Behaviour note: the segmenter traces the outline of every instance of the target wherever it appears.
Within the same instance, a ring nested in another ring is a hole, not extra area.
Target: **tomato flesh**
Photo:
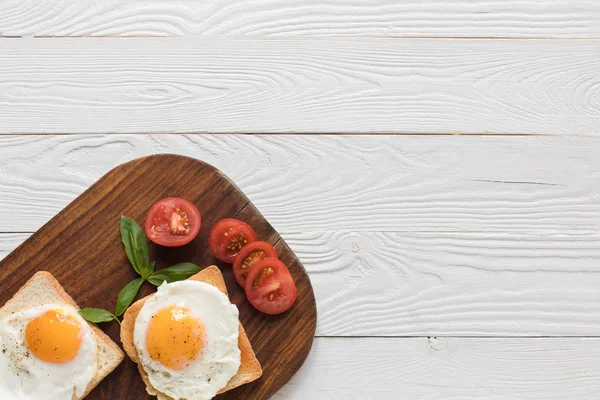
[[[237,282],[240,286],[245,287],[246,276],[248,272],[256,263],[265,258],[277,258],[277,252],[268,242],[257,241],[249,244],[243,247],[236,257],[233,264],[233,272]]]
[[[148,238],[157,244],[168,247],[178,247],[189,243],[196,237],[200,229],[201,223],[200,211],[189,201],[179,198],[164,198],[153,205],[147,215],[145,222],[145,231]]]
[[[265,258],[258,262],[249,270],[245,284],[245,289],[246,295],[251,304],[258,310],[264,313],[273,315],[282,313],[291,308],[297,297],[297,289],[292,277],[287,267],[279,260],[275,258]]]
[[[232,263],[237,255],[244,246],[257,240],[257,234],[247,223],[233,218],[220,220],[213,228],[209,237],[209,246],[214,256],[223,262]]]

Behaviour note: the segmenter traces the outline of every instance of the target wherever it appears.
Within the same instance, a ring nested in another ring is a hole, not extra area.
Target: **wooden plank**
[[[120,216],[125,215],[142,224],[149,208],[159,199],[166,197],[184,197],[196,205],[202,214],[203,224],[197,237],[186,246],[175,249],[149,244],[151,258],[159,269],[182,262],[192,262],[201,266],[218,265],[223,273],[229,297],[240,311],[240,318],[257,358],[262,365],[263,378],[215,397],[215,400],[231,400],[252,397],[267,400],[298,371],[311,349],[317,321],[315,297],[306,271],[296,256],[246,197],[227,177],[210,165],[190,158],[173,155],[156,155],[135,160],[119,166],[105,175],[9,255],[0,262],[1,305],[10,299],[24,283],[40,270],[51,272],[65,289],[81,307],[96,307],[113,310],[118,295],[125,283],[139,277],[129,265],[119,233]],[[298,290],[298,297],[291,308],[283,314],[272,316],[259,312],[247,301],[244,291],[236,282],[229,265],[218,261],[209,249],[208,240],[210,229],[219,219],[236,217],[251,224],[260,238],[273,244],[277,249],[278,256],[288,267]],[[131,360],[125,360],[113,374],[103,380],[86,398],[100,400],[131,398],[150,400],[136,366]],[[112,323],[106,331],[117,343],[120,337],[118,325]],[[147,283],[141,290],[140,299],[156,289]]]
[[[450,400],[504,400],[508,399],[531,400],[562,400],[567,399],[596,400],[600,389],[600,341],[596,339],[557,338],[513,339],[436,338],[368,339],[347,339],[317,338],[315,342],[314,349],[302,370],[275,396],[273,400],[301,400],[308,399],[331,400],[395,400],[400,399],[423,400],[441,399]]]
[[[106,0],[99,2],[94,0],[42,1],[5,0],[0,3],[0,35],[11,36],[172,36],[191,35],[212,36],[372,36],[395,37],[417,36],[440,37],[592,37],[600,35],[600,4],[592,0],[572,0],[568,2],[558,2],[551,0],[476,0],[470,1],[448,0],[394,0],[338,2],[333,0],[296,2],[291,0],[232,2],[221,0],[202,2],[183,0],[160,1]]]
[[[591,233],[600,231],[600,162],[598,158],[600,139],[593,137],[500,137],[425,136],[220,135],[118,135],[0,136],[0,210],[8,210],[0,216],[0,232],[35,231],[102,175],[118,164],[145,155],[160,153],[176,153],[204,160],[218,167],[234,180],[279,232],[285,233],[325,231],[446,231]]]
[[[317,300],[319,318],[317,336],[427,336],[431,335],[448,336],[597,336],[600,326],[600,234],[579,235],[557,234],[471,233],[401,233],[313,232],[282,235],[308,270]],[[0,250],[15,245],[15,239],[2,234],[0,238]]]
[[[401,133],[432,133],[597,135],[600,121],[600,40],[449,40],[427,39],[386,40],[371,38],[289,39],[285,40],[169,38],[151,39],[63,39],[1,40],[0,48],[0,133],[210,132]]]
[[[319,323],[317,331],[318,335],[429,336],[597,336],[600,324],[600,235],[488,233],[399,233],[317,232],[282,235],[307,267],[318,299]]]

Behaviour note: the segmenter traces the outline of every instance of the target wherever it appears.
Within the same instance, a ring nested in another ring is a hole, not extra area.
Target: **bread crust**
[[[51,273],[44,271],[39,271],[34,274],[0,310],[0,318],[14,312],[22,311],[27,308],[30,308],[47,304],[59,304],[71,306],[78,310],[80,309],[78,305]],[[91,327],[98,346],[106,350],[108,355],[112,360],[106,365],[101,364],[100,351],[98,358],[98,366],[96,374],[86,389],[84,395],[76,400],[83,399],[111,372],[124,360],[124,354],[120,347],[115,343],[101,330],[95,325],[88,322]]]
[[[145,371],[139,363],[139,359],[137,351],[134,344],[134,331],[135,321],[142,307],[149,298],[154,295],[149,295],[139,300],[130,306],[124,315],[121,327],[121,340],[125,351],[131,360],[138,364],[138,369],[145,384],[147,392],[152,395],[157,395],[160,400],[175,400],[159,392],[152,386]],[[262,368],[252,348],[246,333],[240,322],[238,343],[241,353],[241,364],[239,370],[223,389],[217,393],[220,394],[237,387],[255,380],[262,376]],[[227,289],[221,271],[215,266],[210,266],[188,279],[210,284],[216,287],[225,294],[228,295]]]

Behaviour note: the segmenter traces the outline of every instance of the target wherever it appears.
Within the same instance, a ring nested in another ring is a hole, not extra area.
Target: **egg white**
[[[84,394],[88,385],[96,374],[97,356],[97,344],[89,325],[77,312],[75,308],[63,305],[50,304],[33,308],[12,314],[0,321],[0,400],[72,400],[74,395],[79,398]],[[60,364],[48,363],[37,358],[28,350],[25,340],[25,334],[27,323],[50,310],[63,310],[73,316],[80,324],[81,345],[75,358],[67,363]]]
[[[201,282],[189,280],[160,285],[156,294],[145,303],[137,316],[134,328],[134,344],[137,350],[142,367],[147,374],[152,386],[159,391],[175,399],[200,400],[211,400],[228,382],[237,372],[241,363],[241,353],[238,346],[239,328],[239,313],[237,307],[231,304],[227,296],[212,285]],[[173,370],[152,359],[146,348],[146,335],[150,318],[159,311],[170,306],[174,306],[187,308],[192,316],[198,319],[205,327],[205,342],[200,354],[189,366],[182,370]]]

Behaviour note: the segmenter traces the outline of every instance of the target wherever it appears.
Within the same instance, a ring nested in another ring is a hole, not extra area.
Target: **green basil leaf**
[[[94,323],[109,322],[116,318],[116,316],[108,311],[102,309],[94,308],[85,308],[78,311],[81,316],[88,321]]]
[[[126,285],[121,291],[118,296],[115,313],[116,316],[121,316],[127,309],[131,304],[133,300],[137,294],[142,283],[142,278],[137,278]]]
[[[194,264],[185,262],[184,263],[180,263],[164,269],[159,270],[153,273],[149,276],[147,280],[154,285],[159,286],[164,282],[170,283],[187,279],[192,276],[200,272],[201,268]]]
[[[146,238],[140,226],[134,221],[122,215],[121,219],[120,228],[122,240],[128,258],[135,271],[141,276],[146,276],[152,272],[152,267],[150,263],[148,246]]]

